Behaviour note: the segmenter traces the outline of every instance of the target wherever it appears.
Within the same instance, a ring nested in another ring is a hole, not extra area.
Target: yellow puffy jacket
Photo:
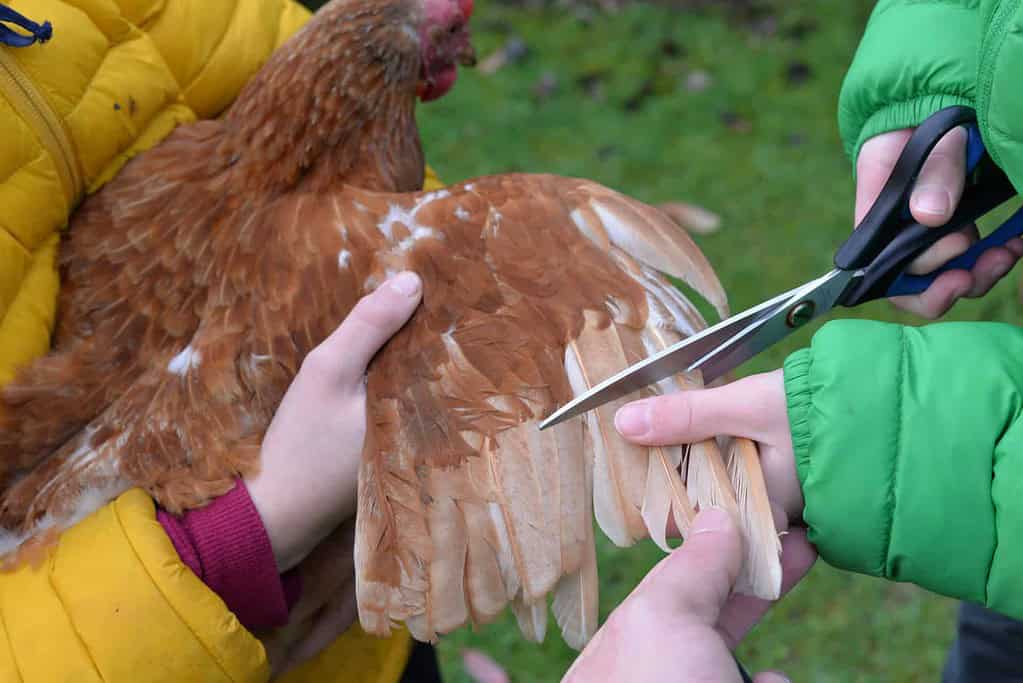
[[[110,179],[131,156],[156,144],[178,124],[220,114],[272,51],[308,19],[308,11],[288,0],[17,0],[3,3],[34,20],[52,22],[53,38],[45,44],[18,49],[0,46],[0,385],[10,380],[15,369],[48,350],[59,283],[54,261],[60,232],[78,201]],[[263,646],[180,560],[155,517],[155,505],[142,491],[132,490],[64,534],[53,554],[42,566],[0,575],[0,681],[263,681],[269,674]],[[389,639],[370,638],[354,627],[318,658],[286,676],[285,681],[356,681],[392,683],[400,678],[411,644],[405,631]]]

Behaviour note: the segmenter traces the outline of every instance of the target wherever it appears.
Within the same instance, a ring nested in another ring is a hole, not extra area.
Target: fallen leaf
[[[505,43],[505,50],[511,63],[516,63],[524,60],[529,54],[529,47],[523,39],[514,35]]]
[[[517,36],[513,36],[500,48],[480,62],[477,67],[477,71],[490,76],[506,66],[523,61],[529,55],[529,49],[524,40]]]
[[[607,75],[605,71],[595,71],[586,73],[577,78],[576,83],[580,89],[584,91],[591,99],[598,102],[602,102],[606,101],[606,96],[605,79]]]
[[[788,64],[786,68],[786,79],[789,84],[797,86],[802,84],[809,80],[812,74],[812,69],[806,62],[796,61]]]
[[[702,92],[711,86],[714,78],[706,71],[697,69],[688,73],[685,80],[685,87],[690,92]]]
[[[784,141],[787,146],[794,147],[802,146],[806,141],[806,136],[801,133],[790,133],[785,137]]]
[[[752,123],[746,118],[733,111],[728,110],[721,113],[719,117],[721,123],[734,132],[747,133],[752,130]]]
[[[769,38],[774,36],[778,30],[778,18],[772,14],[757,17],[757,18],[750,22],[749,26],[750,30],[755,36],[763,38]]]
[[[686,52],[685,48],[678,44],[674,39],[666,38],[660,43],[660,50],[662,55],[668,58],[676,58],[685,56]]]
[[[808,35],[816,31],[817,25],[815,21],[807,19],[801,19],[790,26],[786,28],[783,35],[787,38],[800,42],[804,40]]]
[[[466,674],[476,683],[510,683],[510,678],[505,670],[494,660],[480,651],[472,649],[466,649],[462,651],[463,667]]]
[[[533,97],[539,101],[545,101],[554,95],[559,88],[559,81],[557,75],[552,72],[544,72],[533,86],[532,91]]]
[[[638,91],[628,98],[624,104],[625,111],[630,112],[635,112],[640,110],[643,106],[648,98],[655,93],[655,80],[653,77],[645,79]]]
[[[596,19],[596,13],[593,8],[587,5],[581,5],[575,8],[574,15],[577,21],[583,26],[590,27]]]
[[[697,234],[709,234],[717,232],[720,228],[721,221],[720,216],[704,208],[689,203],[676,201],[657,204],[658,208],[681,227],[689,232]]]

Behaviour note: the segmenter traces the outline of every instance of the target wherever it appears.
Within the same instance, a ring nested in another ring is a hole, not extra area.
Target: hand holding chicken
[[[246,478],[246,486],[267,531],[280,572],[288,571],[300,562],[341,523],[354,518],[358,465],[366,430],[366,370],[375,354],[407,321],[420,301],[422,283],[414,273],[401,273],[361,300],[331,335],[306,356],[297,375],[280,404],[262,442],[259,472]]]

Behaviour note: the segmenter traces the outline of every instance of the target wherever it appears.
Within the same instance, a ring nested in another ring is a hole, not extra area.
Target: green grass
[[[827,270],[834,249],[850,229],[853,192],[850,164],[841,151],[834,114],[839,88],[867,15],[869,3],[838,0],[778,4],[776,30],[764,32],[735,12],[633,6],[613,15],[595,13],[587,23],[569,9],[512,7],[480,1],[474,21],[477,48],[484,58],[513,34],[522,37],[531,49],[528,58],[489,77],[467,70],[452,95],[419,110],[428,158],[448,181],[503,171],[551,172],[591,178],[650,202],[683,199],[702,204],[723,216],[721,232],[697,238],[729,292],[733,310],[740,310]],[[749,637],[738,653],[751,670],[779,667],[799,681],[936,680],[952,635],[955,604],[914,588],[841,573],[821,564]],[[446,681],[466,681],[458,656],[464,646],[482,649],[504,665],[516,681],[557,681],[575,656],[553,632],[540,647],[523,641],[509,616],[476,632],[465,629],[446,638],[439,644]],[[601,618],[622,600],[661,554],[649,542],[623,551],[600,539]],[[957,319],[1018,319],[1014,278],[982,300],[961,303],[951,316]],[[745,366],[743,373],[778,367],[787,353],[807,343],[812,327]],[[919,324],[881,302],[844,314]],[[713,81],[703,92],[688,92],[683,83],[693,69],[708,71]],[[559,85],[548,98],[534,97],[534,86],[545,73],[553,76]],[[792,63],[808,64],[810,76],[798,83],[786,76]],[[579,81],[600,82],[605,97],[592,97]],[[626,106],[645,85],[650,95],[635,108]],[[801,24],[815,26],[801,38],[792,35]],[[745,125],[725,125],[729,118]]]

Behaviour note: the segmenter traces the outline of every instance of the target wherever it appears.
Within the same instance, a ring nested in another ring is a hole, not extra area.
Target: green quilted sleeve
[[[917,125],[925,118],[942,108],[957,104],[974,106],[981,36],[981,14],[976,0],[881,0],[874,9],[841,90],[839,101],[839,128],[846,152],[854,162],[864,141],[881,133]]]
[[[785,363],[785,382],[798,472],[805,499],[804,517],[822,558],[837,567],[893,580],[911,582],[941,594],[984,604],[1008,615],[1023,618],[1023,444],[1023,328],[994,323],[942,323],[915,328],[867,321],[831,321],[815,335],[811,347],[792,354]]]

